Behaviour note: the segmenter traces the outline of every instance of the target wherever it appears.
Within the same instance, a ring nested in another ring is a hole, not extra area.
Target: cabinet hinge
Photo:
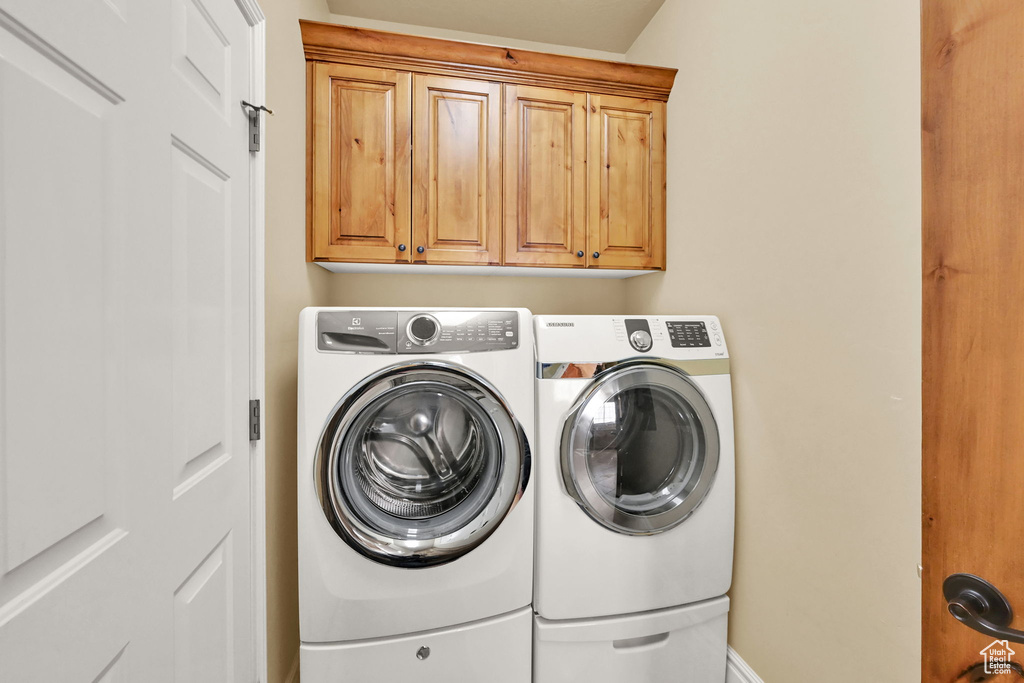
[[[260,400],[249,400],[249,437],[250,441],[256,441],[261,439],[261,407]]]

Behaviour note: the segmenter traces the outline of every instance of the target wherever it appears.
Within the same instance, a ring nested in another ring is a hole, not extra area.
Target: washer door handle
[[[1013,618],[1012,608],[1004,595],[989,582],[979,577],[968,574],[953,574],[946,578],[943,584],[943,591],[948,610],[953,617],[970,628],[995,639],[1024,644],[1024,631],[1015,630],[1008,627]]]

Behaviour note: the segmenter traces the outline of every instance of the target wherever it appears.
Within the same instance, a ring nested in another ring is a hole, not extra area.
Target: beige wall
[[[305,263],[304,227],[305,223],[305,65],[297,21],[299,16],[324,20],[328,14],[323,0],[260,0],[267,18],[267,104],[276,114],[266,118],[266,401],[265,410],[267,521],[268,683],[283,683],[288,679],[297,650],[298,627],[297,598],[295,471],[297,344],[297,317],[302,307],[329,299],[330,273]]]
[[[267,102],[276,115],[267,119],[266,329],[267,341],[266,437],[267,451],[267,546],[269,683],[286,683],[293,669],[298,647],[295,488],[297,318],[301,308],[312,305],[387,306],[525,306],[538,313],[609,313],[624,310],[626,289],[623,281],[495,277],[338,275],[305,262],[305,69],[297,19],[303,18],[522,48],[622,60],[621,55],[453,32],[327,15],[325,0],[260,0],[267,17]]]
[[[766,681],[900,682],[919,680],[920,416],[920,272],[919,5],[916,0],[819,1],[668,0],[626,56],[630,60],[680,68],[668,109],[668,260],[666,273],[639,278],[626,284],[630,312],[707,312],[721,315],[734,360],[738,494],[737,539],[730,642]]]

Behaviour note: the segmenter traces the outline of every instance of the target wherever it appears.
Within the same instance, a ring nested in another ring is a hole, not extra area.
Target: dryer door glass
[[[343,539],[362,553],[380,561],[416,567],[450,560],[478,545],[506,515],[520,495],[528,468],[528,452],[522,431],[498,392],[464,369],[432,363],[392,369],[368,381],[340,406],[323,438],[320,482],[325,511]]]
[[[639,363],[620,367],[602,376],[592,385],[573,409],[563,437],[562,470],[565,487],[592,519],[622,533],[649,534],[667,530],[683,521],[701,503],[709,491],[717,469],[719,453],[718,432],[710,407],[697,387],[687,377],[675,369],[648,363]]]

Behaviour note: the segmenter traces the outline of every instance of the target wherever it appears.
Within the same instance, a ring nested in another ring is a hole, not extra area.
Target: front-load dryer
[[[298,465],[298,529],[301,668],[304,683],[393,681],[408,677],[428,681],[525,683],[529,681],[534,520],[530,449],[534,416],[532,323],[526,309],[395,309],[307,308],[300,314]]]
[[[734,512],[734,445],[729,356],[718,318],[709,316],[535,316],[537,417],[536,460],[537,506],[534,610],[538,613],[535,634],[535,681],[656,681],[674,675],[680,681],[707,683],[724,680],[728,597],[732,573]]]

